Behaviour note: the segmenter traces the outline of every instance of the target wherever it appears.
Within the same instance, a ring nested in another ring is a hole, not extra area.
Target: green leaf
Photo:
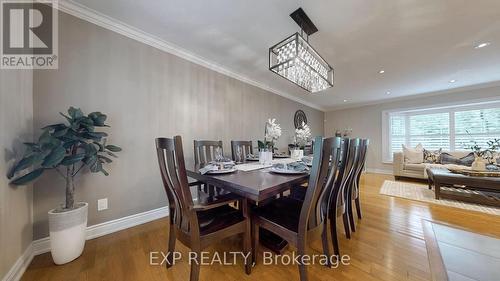
[[[53,137],[60,137],[64,136],[67,132],[69,128],[65,128],[61,129],[56,129],[52,134]]]
[[[86,154],[82,153],[78,154],[77,154],[64,157],[64,159],[60,162],[60,166],[61,165],[67,166],[72,165],[78,162],[83,160],[86,156]]]
[[[109,173],[103,168],[102,167],[100,171],[106,176],[109,176]]]
[[[102,112],[93,112],[89,114],[89,119],[90,117],[93,121],[95,126],[99,126],[101,127],[106,126],[105,123],[104,123],[107,118],[107,116],[106,115],[101,113]]]
[[[66,151],[63,146],[59,146],[55,148],[51,151],[51,152],[44,160],[42,164],[43,167],[48,168],[56,167],[64,158],[66,153]]]
[[[107,157],[102,155],[98,155],[98,157],[101,161],[102,160],[107,163],[111,163],[113,162],[112,159],[111,159]]]
[[[119,147],[114,145],[106,145],[105,148],[112,152],[119,152],[123,150]]]
[[[11,179],[14,175],[16,173],[29,167],[38,165],[42,162],[44,155],[42,154],[34,154],[20,160],[16,165],[12,168],[7,176],[8,179]]]
[[[43,168],[39,168],[29,173],[14,180],[10,182],[10,184],[17,185],[24,185],[34,180],[40,176],[43,172],[44,170]]]
[[[71,106],[68,110],[68,112],[69,116],[73,119],[75,119],[79,118],[83,116],[83,113],[80,108],[75,108]]]
[[[115,158],[117,158],[119,157],[115,154],[109,151],[106,151],[107,154]]]
[[[91,166],[90,164],[90,171],[94,173],[100,172],[103,168],[102,167],[102,163],[99,161],[95,161]],[[97,158],[95,159],[97,160]]]
[[[42,128],[42,130],[57,130],[61,129],[66,128],[68,127],[66,125],[62,123],[58,123],[58,124],[49,125]]]
[[[104,137],[108,136],[108,134],[103,132],[87,132],[82,135],[82,136],[88,139],[91,139],[99,141]]]
[[[98,151],[100,152],[104,152],[105,151],[104,146],[104,145],[98,142],[93,141],[95,142],[92,143],[99,147]]]
[[[73,120],[71,119],[72,118],[66,115],[61,112],[59,112],[61,116],[62,114],[63,118],[64,116],[66,120],[71,124],[73,123]]]

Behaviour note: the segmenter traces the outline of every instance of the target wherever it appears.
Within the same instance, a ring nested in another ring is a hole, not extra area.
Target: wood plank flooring
[[[357,230],[348,241],[341,232],[340,237],[341,252],[350,256],[351,264],[332,269],[317,264],[309,267],[309,280],[360,280],[364,281],[381,280],[409,280],[418,281],[431,279],[431,275],[422,226],[422,218],[443,222],[464,228],[474,232],[500,237],[500,217],[486,214],[380,195],[379,190],[384,180],[394,178],[386,175],[367,174],[362,177],[361,198],[363,219],[356,222]],[[53,264],[49,253],[36,256],[21,280],[53,281],[90,280],[159,280],[183,281],[189,279],[189,266],[186,258],[181,261],[168,270],[163,266],[150,266],[150,251],[166,251],[168,220],[165,218],[95,239],[87,241],[83,256],[70,263],[59,267]],[[244,272],[243,260],[241,257],[237,265],[224,265],[202,266],[200,280],[234,280],[285,281],[298,280],[298,268],[293,265],[262,265],[262,253],[264,249],[260,247],[257,263],[249,277]],[[238,236],[221,242],[206,251],[241,251],[241,242]],[[309,254],[321,254],[321,243],[318,238],[310,244]],[[178,242],[175,249],[187,257],[188,249]],[[291,254],[292,248],[286,252]],[[339,229],[344,229],[340,223]]]

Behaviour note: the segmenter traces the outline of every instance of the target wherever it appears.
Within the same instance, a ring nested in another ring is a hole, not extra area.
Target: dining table
[[[235,165],[236,171],[230,173],[220,174],[209,174],[211,173],[202,174],[199,170],[205,165],[201,164],[187,165],[186,168],[188,177],[192,178],[203,183],[215,186],[222,189],[239,195],[247,199],[249,206],[247,206],[250,213],[254,206],[264,203],[267,200],[271,200],[277,196],[288,190],[293,186],[298,186],[308,181],[309,173],[291,174],[280,174],[272,172],[270,168],[273,164],[282,163],[286,164],[296,161],[289,158],[274,159],[272,163],[267,165],[263,165],[258,162],[247,162]],[[264,233],[260,232],[260,242],[269,249],[279,254],[282,253],[287,244],[283,239],[271,233]]]

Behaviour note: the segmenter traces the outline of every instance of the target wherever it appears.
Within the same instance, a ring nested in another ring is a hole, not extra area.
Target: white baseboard
[[[33,252],[32,244],[30,244],[20,257],[17,260],[11,268],[2,279],[2,281],[16,281],[20,280],[22,276],[34,257]]]
[[[365,173],[373,173],[389,175],[393,175],[393,171],[391,170],[383,169],[379,169],[367,168],[365,171]]]
[[[145,223],[168,216],[169,212],[168,207],[162,207],[160,208],[140,213],[117,219],[94,225],[87,227],[86,234],[86,240],[88,240],[109,234]],[[45,253],[50,251],[50,241],[49,237],[46,237],[33,241],[30,245],[11,268],[1,281],[19,281],[34,256]]]

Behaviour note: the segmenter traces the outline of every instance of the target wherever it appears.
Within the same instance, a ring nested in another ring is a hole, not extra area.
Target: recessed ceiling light
[[[475,46],[474,48],[477,49],[483,48],[488,46],[491,44],[488,42],[484,42],[482,43],[481,43]]]
[[[457,80],[453,79],[448,82],[450,83],[455,83],[456,81]]]
[[[389,91],[387,91],[386,94],[389,95],[392,93]]]
[[[384,74],[385,73],[385,69],[384,71],[383,69],[379,71],[379,74]]]
[[[344,103],[348,101],[347,100],[343,100]]]

